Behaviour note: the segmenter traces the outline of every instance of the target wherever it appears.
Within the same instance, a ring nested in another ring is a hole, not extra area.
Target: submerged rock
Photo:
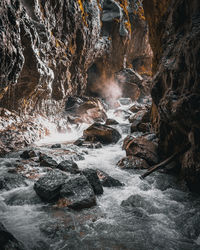
[[[51,157],[45,154],[40,154],[39,160],[40,162],[40,166],[48,167],[52,167],[54,168],[58,165],[56,161]]]
[[[102,185],[102,186],[107,187],[116,187],[123,186],[125,185],[118,180],[113,178],[103,171],[98,169],[97,172],[98,178],[99,178]]]
[[[50,147],[53,149],[61,148],[61,144],[54,144]]]
[[[95,123],[85,130],[84,131],[83,135],[84,135],[86,141],[99,142],[100,142],[103,144],[117,143],[118,141],[121,137],[120,133],[115,129],[111,127],[99,123]]]
[[[123,158],[117,163],[117,167],[118,166],[122,169],[128,170],[129,169],[148,169],[150,167],[146,161],[147,160],[145,160],[141,158],[139,158],[135,156],[130,156],[130,155],[128,156]]]
[[[62,185],[62,189],[60,190],[60,194],[62,198],[65,198],[66,202],[66,203],[69,208],[76,209],[88,208],[93,206],[96,205],[96,200],[95,195],[93,189],[88,181],[84,175],[79,175],[81,176],[76,176],[69,179],[65,181],[66,182]]]
[[[3,250],[25,250],[25,248],[20,241],[17,240],[4,226],[0,221],[0,249]]]
[[[118,125],[119,123],[114,119],[108,118],[105,123],[105,125],[109,125],[107,126],[112,125]]]
[[[25,152],[24,150],[20,156],[21,158],[25,159],[29,159],[37,156],[37,155],[34,150],[25,150]]]
[[[93,189],[95,194],[100,195],[98,194],[103,194],[103,190],[102,185],[98,177],[97,172],[96,170],[90,169],[84,169],[82,172],[82,174],[86,177]]]
[[[57,168],[63,171],[68,172],[72,174],[76,174],[80,172],[80,171],[77,164],[72,160],[70,158],[69,160],[65,160],[59,163],[56,168]]]
[[[25,178],[18,174],[12,173],[6,173],[0,176],[0,190],[2,189],[9,190],[22,186],[27,186],[27,184],[25,180]]]
[[[134,137],[128,136],[127,136],[124,141],[123,148],[124,149],[126,150],[126,155],[129,156],[135,156],[142,159],[146,160],[149,165],[153,165],[158,163],[157,144],[153,142],[148,140],[144,137],[132,138]]]
[[[45,201],[51,201],[56,199],[59,198],[61,188],[65,181],[68,177],[67,175],[58,170],[52,170],[45,175],[40,178],[34,185],[34,189],[40,198]]]

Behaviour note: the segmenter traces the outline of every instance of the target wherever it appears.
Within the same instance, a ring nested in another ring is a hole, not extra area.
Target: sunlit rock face
[[[200,49],[199,38],[200,40],[200,2],[196,0],[189,1],[185,0],[168,0],[164,1],[150,0],[144,0],[144,8],[146,17],[149,24],[150,34],[150,42],[154,53],[153,66],[154,78],[153,83],[152,96],[154,103],[152,110],[152,115],[154,126],[158,130],[160,141],[160,150],[164,158],[175,152],[188,143],[191,143],[191,149],[179,158],[182,166],[182,172],[191,189],[199,192],[200,184],[200,169],[199,160],[200,156],[199,152],[200,140],[200,113],[199,106],[200,102],[199,85]]]

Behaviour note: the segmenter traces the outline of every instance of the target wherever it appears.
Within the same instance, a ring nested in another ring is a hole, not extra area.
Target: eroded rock
[[[51,171],[50,171],[39,179],[39,180],[35,182],[34,187],[34,189],[38,195],[42,200],[50,202],[51,201],[58,199],[60,195],[60,192],[61,188],[65,181],[68,177],[67,175],[58,170],[53,170]]]
[[[120,181],[108,175],[108,174],[103,171],[98,169],[97,172],[98,177],[102,185],[102,186],[107,187],[117,187],[124,186],[124,184],[120,182]]]
[[[82,174],[86,177],[93,189],[95,194],[100,195],[98,194],[103,194],[103,190],[102,185],[98,177],[97,172],[96,170],[92,169],[84,169],[82,172]]]
[[[72,174],[76,174],[80,172],[80,171],[77,164],[72,160],[70,158],[69,160],[65,160],[59,163],[56,168],[57,168],[63,171],[68,172]]]
[[[60,192],[61,197],[66,199],[67,205],[70,208],[77,209],[88,208],[93,206],[96,205],[96,200],[95,195],[93,189],[84,175],[80,175],[69,179],[65,181]]]
[[[146,160],[149,165],[153,165],[158,163],[158,157],[157,148],[157,144],[153,142],[148,140],[144,137],[132,138],[134,137],[128,136],[127,136],[124,141],[123,148],[124,149],[126,150],[126,155],[129,156],[135,156],[142,159]]]
[[[120,133],[115,129],[111,127],[98,123],[94,123],[94,124],[85,130],[84,130],[83,134],[85,138],[86,141],[97,142],[101,142],[102,144],[106,144],[117,143],[121,137]]]

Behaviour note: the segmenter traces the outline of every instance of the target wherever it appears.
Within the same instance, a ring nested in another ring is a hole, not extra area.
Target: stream
[[[132,170],[126,171],[121,169],[115,164],[126,155],[122,148],[123,140],[128,133],[130,125],[126,117],[116,117],[113,110],[108,110],[108,116],[121,122],[116,127],[123,136],[117,144],[104,146],[98,149],[78,147],[70,143],[80,137],[86,125],[81,126],[78,131],[74,129],[70,136],[56,135],[48,137],[32,146],[35,151],[51,154],[58,163],[70,156],[64,152],[71,152],[71,156],[80,169],[90,168],[102,170],[125,185],[121,187],[104,187],[104,193],[97,196],[97,205],[90,208],[75,211],[66,207],[58,207],[48,203],[42,202],[33,189],[34,182],[31,178],[27,178],[26,183],[9,190],[0,190],[0,220],[13,235],[24,244],[27,250],[63,250],[67,249],[84,250],[88,249],[103,250],[118,250],[122,249],[141,250],[195,250],[200,249],[200,198],[182,187],[175,176],[159,172],[154,173],[143,180],[138,177],[146,170]],[[0,177],[11,170],[19,161],[21,165],[20,155],[22,151],[11,153],[0,161]],[[24,161],[25,168],[21,171],[28,176],[36,170],[36,174],[44,174],[44,168],[39,167],[36,161]],[[54,149],[49,146],[56,143],[61,143],[61,148]],[[129,105],[121,105],[122,110],[128,110]]]

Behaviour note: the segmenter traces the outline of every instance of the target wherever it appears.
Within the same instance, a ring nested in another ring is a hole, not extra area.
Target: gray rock
[[[25,180],[25,178],[18,174],[12,173],[5,173],[4,175],[0,176],[0,190],[2,189],[9,190],[22,186],[27,186],[27,184]]]
[[[51,201],[56,199],[59,198],[60,192],[60,190],[65,181],[68,177],[67,175],[58,170],[52,170],[38,180],[34,185],[34,189],[40,198],[45,201]]]
[[[57,167],[59,169],[63,171],[68,172],[72,174],[76,174],[80,172],[80,171],[77,164],[72,160],[70,158],[69,160],[65,160],[59,163]]]
[[[48,167],[52,167],[54,168],[58,165],[56,161],[51,157],[45,154],[41,154],[39,158],[40,164],[40,166]]]
[[[62,198],[65,198],[69,208],[78,209],[87,208],[91,207],[96,204],[96,200],[94,192],[91,186],[85,176],[81,175],[82,176],[76,176],[71,178],[65,182],[61,189],[60,194]]]
[[[107,187],[116,187],[123,186],[125,185],[118,180],[113,178],[103,171],[98,169],[97,172],[97,174],[99,178],[102,185],[102,186]]]
[[[97,172],[96,170],[90,169],[87,168],[82,171],[82,174],[86,177],[93,189],[95,194],[97,195],[99,194],[103,194],[103,190],[102,185],[98,177]]]

